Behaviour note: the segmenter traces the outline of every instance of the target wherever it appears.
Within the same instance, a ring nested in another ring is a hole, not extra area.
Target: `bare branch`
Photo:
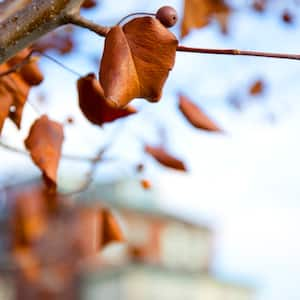
[[[98,35],[102,36],[106,36],[110,29],[109,27],[102,26],[91,21],[83,17],[78,14],[73,14],[68,17],[68,22],[75,25],[85,28],[86,28],[94,32]]]
[[[67,23],[70,15],[79,13],[80,7],[84,0],[33,0],[26,5],[19,11],[11,15],[0,23],[0,64],[24,48],[31,44],[40,37],[52,30]]]
[[[300,55],[298,54],[276,53],[265,52],[255,51],[244,50],[232,49],[219,49],[201,48],[197,48],[181,46],[178,46],[177,49],[178,52],[189,52],[196,53],[209,54],[230,55],[248,56],[265,57],[270,58],[285,59],[296,60],[300,60]]]

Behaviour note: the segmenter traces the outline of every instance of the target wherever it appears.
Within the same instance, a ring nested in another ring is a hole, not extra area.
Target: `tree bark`
[[[75,15],[79,13],[80,7],[84,0],[32,0],[31,2],[24,6],[19,10],[13,13],[7,18],[0,23],[0,64],[8,59],[24,48],[30,45],[40,37],[60,26],[69,23],[70,15]]]

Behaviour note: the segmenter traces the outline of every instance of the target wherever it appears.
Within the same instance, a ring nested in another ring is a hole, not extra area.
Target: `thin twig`
[[[40,56],[44,57],[55,63],[64,69],[68,71],[77,77],[83,77],[81,76],[83,75],[78,72],[67,66],[51,56],[48,55],[44,53],[41,53],[37,51],[34,52],[38,52]]]
[[[136,13],[132,13],[127,15],[120,20],[117,24],[118,25],[119,25],[128,18],[135,16],[141,16],[139,15],[149,16],[153,16],[157,15],[155,13],[141,12],[134,12]]]
[[[110,29],[110,27],[103,26],[93,22],[85,18],[78,14],[72,14],[68,16],[68,22],[74,25],[80,26],[81,27],[86,28],[94,32],[98,35],[105,37],[109,31]]]
[[[255,51],[244,50],[232,49],[220,49],[200,48],[188,47],[179,45],[177,48],[178,53],[179,52],[187,52],[198,53],[207,54],[228,55],[232,55],[247,56],[264,57],[281,59],[300,60],[300,55],[298,54],[276,53],[267,52]]]
[[[62,157],[63,159],[75,161],[82,162],[92,162],[95,158],[96,157],[83,156],[77,155],[63,154]],[[29,154],[28,152],[24,150],[13,146],[5,143],[3,140],[0,140],[0,147],[4,148],[5,149],[22,155],[29,156]]]

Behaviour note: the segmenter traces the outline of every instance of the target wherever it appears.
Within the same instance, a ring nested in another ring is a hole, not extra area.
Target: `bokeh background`
[[[256,288],[256,300],[300,299],[300,243],[298,231],[300,224],[300,187],[298,182],[300,173],[300,144],[298,138],[300,130],[299,79],[300,63],[296,61],[279,60],[260,58],[178,53],[175,67],[168,78],[161,103],[151,104],[139,99],[132,102],[141,112],[127,121],[120,120],[113,124],[105,125],[103,130],[89,124],[80,113],[77,103],[76,84],[77,77],[44,58],[39,62],[46,78],[42,86],[31,91],[30,100],[42,112],[48,112],[55,120],[64,121],[70,114],[74,119],[74,124],[67,126],[64,153],[91,156],[112,137],[116,139],[109,155],[118,159],[112,163],[99,165],[95,179],[106,182],[134,176],[134,166],[142,161],[146,166],[145,175],[151,181],[157,197],[151,200],[163,210],[184,216],[207,224],[213,228],[216,234],[214,272],[223,276],[248,282]],[[229,21],[227,35],[221,34],[216,21],[199,30],[194,30],[179,43],[193,47],[232,48],[277,52],[299,53],[300,11],[296,1],[271,1],[270,7],[262,14],[251,9],[251,1],[230,1],[234,9]],[[103,39],[83,29],[75,29],[75,49],[70,55],[61,56],[54,52],[50,54],[81,74],[97,71],[103,47]],[[102,24],[112,25],[127,14],[138,11],[155,12],[161,5],[173,5],[182,18],[183,1],[139,1],[135,0],[117,1],[101,0],[96,10],[82,12],[88,17]],[[211,134],[194,129],[184,120],[177,107],[179,92],[184,93],[210,115],[224,129],[225,134]],[[27,157],[1,148],[0,163],[0,179],[3,186],[39,173]],[[158,143],[163,139],[170,152],[183,159],[189,168],[188,173],[182,173],[163,168],[143,153],[143,142]],[[62,161],[60,168],[60,183],[70,189],[83,180],[89,166],[85,163]],[[3,131],[3,138],[7,143],[22,148],[22,142],[35,115],[31,107],[26,106],[22,132],[18,132],[8,121]],[[261,95],[253,97],[247,92],[256,79],[264,80],[265,89]],[[292,24],[282,23],[281,14],[286,8],[296,16]],[[179,25],[171,30],[179,37]]]

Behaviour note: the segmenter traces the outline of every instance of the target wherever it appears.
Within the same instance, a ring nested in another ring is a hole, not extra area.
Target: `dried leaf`
[[[8,116],[10,112],[10,108],[13,103],[13,98],[11,94],[1,85],[0,86],[0,135],[5,121],[5,120]]]
[[[261,95],[264,91],[265,89],[265,85],[263,81],[261,80],[256,80],[251,86],[249,90],[249,94],[253,96]]]
[[[3,107],[1,112],[0,123],[3,123],[4,119],[9,116],[11,120],[15,123],[18,128],[20,128],[22,117],[23,109],[29,93],[30,86],[38,84],[43,80],[43,76],[38,67],[35,60],[29,60],[30,49],[25,49],[9,60],[5,63],[0,65],[0,72],[3,74],[8,71],[12,70],[12,68],[21,63],[25,60],[26,63],[14,72],[4,75],[0,76],[1,97],[6,99],[6,104],[10,101],[10,112],[11,113],[7,114],[7,107]],[[14,101],[7,100],[12,98]]]
[[[180,94],[179,99],[179,108],[180,110],[189,122],[192,125],[197,128],[209,131],[219,132],[222,131],[215,123],[215,122],[210,119],[201,109],[186,97]]]
[[[181,26],[181,37],[185,36],[189,33],[191,29],[196,28],[201,28],[207,25],[215,18],[219,22],[222,32],[227,33],[227,27],[229,16],[231,12],[231,8],[229,6],[224,0],[184,0],[184,14]]]
[[[100,126],[107,122],[111,122],[119,118],[126,117],[137,112],[131,105],[123,109],[114,108],[108,105],[105,100],[103,93],[103,90],[96,78],[92,73],[80,78],[77,82],[77,87],[79,99],[79,105],[81,110],[87,119],[92,123]]]
[[[61,154],[62,143],[64,138],[63,133],[63,129],[62,125],[56,122],[49,120],[47,116],[44,115],[37,119],[31,127],[28,137],[25,141],[25,145],[28,151],[29,151],[34,162],[42,171],[46,183],[49,188],[56,187],[57,174],[57,170]]]
[[[88,9],[94,8],[97,4],[97,1],[95,0],[85,0],[81,6],[81,8]]]
[[[9,118],[15,123],[18,128],[20,128],[24,106],[28,97],[29,92],[30,88],[28,84],[24,82],[22,78],[17,74],[13,73],[6,76],[0,78],[0,85],[2,85],[13,98],[13,104],[12,106],[14,109],[10,111]]]
[[[293,24],[295,20],[294,16],[290,11],[286,10],[284,11],[283,12],[281,16],[282,21],[287,24]]]
[[[31,51],[29,48],[25,48],[25,49],[21,51],[16,55],[7,61],[7,64],[11,67],[18,64],[27,59],[28,61],[17,70],[16,73],[20,75],[23,80],[30,86],[33,86],[38,85],[43,81],[44,77],[37,64],[37,58],[29,57],[31,58],[27,57],[30,55]]]
[[[267,2],[266,0],[253,0],[252,4],[252,8],[256,11],[260,13],[264,12],[266,10]]]
[[[102,223],[102,241],[101,246],[103,247],[112,242],[120,242],[124,241],[124,237],[121,229],[116,219],[110,211],[110,210],[103,208],[100,216]]]
[[[12,225],[14,245],[15,249],[27,247],[32,243],[39,239],[46,229],[47,215],[48,206],[44,191],[40,186],[35,187],[30,187],[22,191],[22,193],[17,194],[14,205],[12,213]]]
[[[146,145],[144,149],[146,153],[147,152],[149,154],[157,161],[161,164],[167,167],[182,171],[187,171],[187,170],[183,162],[180,160],[171,155],[172,154],[167,153],[165,149],[161,147],[155,147],[147,145]]]
[[[175,36],[156,19],[151,17],[135,18],[122,27],[116,26],[111,29],[106,37],[104,51],[100,69],[100,82],[103,88],[105,97],[112,107],[123,107],[135,98],[144,98],[152,102],[157,102],[161,97],[162,89],[170,71],[174,65],[176,50],[178,42]]]
[[[140,182],[140,183],[142,187],[142,188],[146,190],[151,189],[152,186],[151,181],[150,181],[146,179],[142,179]]]

